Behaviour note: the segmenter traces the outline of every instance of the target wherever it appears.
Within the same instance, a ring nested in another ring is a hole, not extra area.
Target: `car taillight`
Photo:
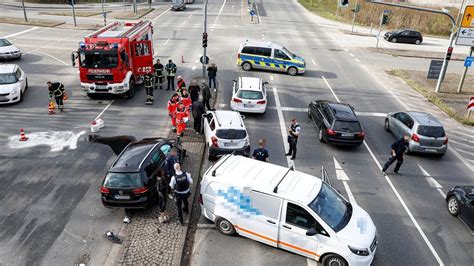
[[[411,137],[411,140],[416,141],[414,142],[419,142],[420,140],[416,133],[413,133]]]
[[[236,102],[239,103],[243,101],[237,98],[233,98],[233,102]]]
[[[448,144],[448,137],[446,135],[446,138],[443,144],[446,144],[444,145]]]
[[[131,192],[134,194],[142,194],[147,192],[148,190],[148,188],[146,187],[141,187],[136,189],[135,189]]]
[[[218,147],[218,140],[214,135],[212,138],[211,136],[212,146]]]
[[[200,193],[199,198],[199,202],[202,206],[203,202],[202,193],[201,195]]]
[[[365,132],[362,131],[362,132],[356,134],[357,138],[362,139],[364,139],[365,135]]]
[[[261,100],[256,102],[258,103],[256,104],[265,104],[266,102],[266,100]]]
[[[336,132],[334,130],[330,129],[326,129],[326,133],[329,135],[336,135]]]
[[[100,185],[99,190],[100,192],[104,194],[106,194],[110,193],[109,189],[105,188],[107,187],[101,186]]]

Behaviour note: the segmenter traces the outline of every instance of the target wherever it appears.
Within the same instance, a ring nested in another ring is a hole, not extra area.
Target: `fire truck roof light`
[[[114,43],[113,46],[114,49],[118,49],[118,43]]]
[[[85,48],[86,46],[84,42],[80,42],[79,44],[80,48]]]

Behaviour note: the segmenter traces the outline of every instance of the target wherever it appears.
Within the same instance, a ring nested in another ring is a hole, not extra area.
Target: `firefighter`
[[[154,89],[157,89],[159,83],[160,90],[164,89],[163,88],[162,83],[163,85],[163,72],[164,66],[160,63],[160,59],[157,59],[155,65],[154,63],[155,74],[155,78]]]
[[[187,87],[186,86],[184,79],[180,76],[178,76],[177,79],[177,91],[180,96],[181,96],[182,90],[182,89]]]
[[[174,93],[170,100],[168,101],[168,105],[167,110],[168,108],[168,114],[171,119],[171,123],[173,127],[173,131],[177,130],[176,129],[176,111],[179,100],[179,97],[177,93]]]
[[[51,81],[47,81],[47,86],[48,84],[49,98],[51,102],[53,98],[54,97],[59,110],[62,112],[63,112],[64,107],[63,105],[63,101],[65,90],[63,83],[57,82],[52,83]]]
[[[183,88],[181,92],[181,102],[183,103],[185,110],[187,118],[189,119],[190,112],[192,101],[191,103],[191,99],[189,93],[188,93],[186,88]]]
[[[153,90],[153,77],[152,72],[149,72],[145,75],[144,80],[144,84],[146,91],[146,99],[145,103],[148,105],[152,105],[154,103]]]
[[[175,114],[176,120],[176,128],[177,128],[176,132],[178,137],[184,136],[183,135],[183,134],[186,128],[186,117],[187,117],[186,113],[186,109],[182,102],[179,102],[179,104],[176,110],[176,116]]]
[[[169,61],[165,68],[166,71],[168,84],[167,85],[167,90],[173,89],[174,91],[174,78],[176,74],[177,70],[177,66],[175,65],[171,59],[169,59]]]

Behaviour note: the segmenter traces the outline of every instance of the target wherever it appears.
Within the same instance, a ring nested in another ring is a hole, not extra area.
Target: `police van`
[[[246,40],[241,43],[237,56],[237,65],[242,67],[245,71],[249,71],[253,69],[261,69],[285,72],[293,76],[304,73],[305,71],[306,64],[303,58],[296,55],[283,46],[270,42],[259,42]]]
[[[377,244],[376,228],[369,214],[355,203],[350,203],[326,182],[316,177],[276,165],[232,154],[223,157],[206,171],[201,182],[200,201],[202,213],[207,219],[214,222],[218,231],[226,235],[238,234],[272,246],[290,251],[320,262],[324,265],[370,265],[374,257]]]

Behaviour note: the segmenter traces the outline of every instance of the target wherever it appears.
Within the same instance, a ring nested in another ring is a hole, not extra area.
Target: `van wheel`
[[[389,124],[389,120],[387,118],[384,123],[384,127],[385,131],[390,132]]]
[[[397,38],[392,38],[391,41],[393,43],[397,43],[398,39],[397,41]]]
[[[132,99],[134,97],[135,93],[135,81],[133,80],[132,79],[129,83],[129,90],[127,94],[127,98],[130,99]]]
[[[242,69],[245,71],[249,71],[252,70],[252,65],[248,62],[244,62],[242,65]]]
[[[322,128],[320,128],[318,136],[319,141],[322,143],[323,143],[325,142],[324,137],[324,133]]]
[[[287,71],[287,73],[292,76],[298,75],[297,74],[298,72],[296,68],[294,67],[290,67]]]
[[[322,259],[322,262],[323,266],[348,266],[348,263],[340,256],[335,254],[331,254],[326,256]]]
[[[234,226],[227,220],[223,218],[219,217],[218,217],[215,222],[216,227],[218,231],[225,235],[226,235],[230,236],[235,234],[236,232]]]

